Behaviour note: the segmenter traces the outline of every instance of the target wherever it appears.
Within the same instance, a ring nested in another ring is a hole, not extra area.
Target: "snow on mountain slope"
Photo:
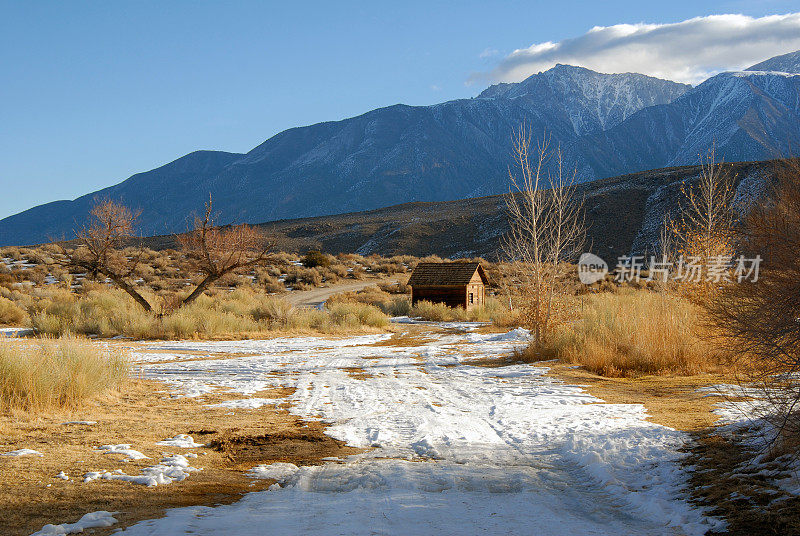
[[[650,106],[669,103],[689,90],[691,86],[663,80],[635,73],[613,74],[603,74],[580,67],[559,64],[548,71],[534,75],[517,84],[503,84],[492,86],[480,94],[478,98],[529,98],[539,105],[543,103],[558,109],[568,117],[577,135],[582,135],[608,129],[620,123],[637,111]]]
[[[646,108],[634,114],[621,124],[602,133],[584,136],[571,149],[570,156],[582,162],[598,176],[611,176],[631,171],[697,163],[700,155],[715,146],[718,159],[726,161],[761,160],[790,154],[800,141],[800,76],[786,73],[741,71],[721,73],[704,82],[670,103]]]
[[[800,73],[800,50],[786,54],[777,56],[754,65],[746,69],[748,71],[773,71],[791,73]]]

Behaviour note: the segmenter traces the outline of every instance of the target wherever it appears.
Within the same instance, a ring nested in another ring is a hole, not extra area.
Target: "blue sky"
[[[0,0],[0,124],[0,218],[55,199],[69,199],[121,181],[134,173],[154,168],[199,148],[245,152],[285,128],[356,115],[380,106],[402,103],[420,105],[473,96],[491,82],[544,66],[556,56],[527,51],[523,71],[506,69],[509,53],[539,43],[558,43],[581,36],[595,26],[646,23],[669,24],[714,14],[739,13],[755,17],[799,11],[796,1],[681,1],[661,2],[623,1],[473,2],[216,2],[161,1],[44,2]],[[588,54],[577,40],[570,49],[577,63],[584,57],[586,66],[608,66],[607,60]],[[763,50],[789,46],[785,40]],[[715,56],[710,63],[729,61]]]

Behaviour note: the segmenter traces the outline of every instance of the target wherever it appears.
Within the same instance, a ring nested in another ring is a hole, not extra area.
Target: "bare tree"
[[[722,287],[705,306],[721,346],[727,348],[738,361],[743,381],[753,386],[760,386],[761,397],[768,401],[761,416],[775,423],[771,436],[766,438],[770,444],[781,438],[785,444],[796,448],[800,441],[800,256],[800,161],[785,160],[776,164],[774,189],[766,199],[752,206],[741,227],[736,228],[737,246],[751,258],[762,257],[757,281],[734,281]]]
[[[190,304],[206,290],[208,286],[227,274],[264,263],[274,246],[259,229],[248,225],[241,225],[218,227],[214,224],[211,198],[210,197],[203,216],[196,219],[193,230],[177,238],[184,252],[195,270],[201,273],[204,277],[194,290],[183,300],[182,305]]]
[[[735,252],[733,235],[734,219],[733,201],[734,195],[733,178],[726,171],[723,165],[715,162],[715,152],[713,148],[701,160],[701,173],[697,184],[682,186],[683,200],[680,216],[674,223],[674,236],[677,252],[687,260],[692,260],[701,266],[706,267],[722,259],[730,259]],[[714,287],[708,279],[701,278],[694,287],[693,297],[699,300],[707,299]]]
[[[65,264],[80,267],[95,277],[99,274],[106,276],[135,300],[147,312],[152,311],[152,306],[136,289],[130,279],[141,259],[141,251],[131,256],[125,255],[120,249],[126,240],[135,237],[135,225],[139,215],[127,207],[111,200],[104,200],[95,205],[90,211],[88,224],[76,233],[79,245],[76,249],[59,248],[66,259]]]
[[[536,141],[536,147],[531,148],[531,132],[524,124],[513,134],[512,148],[517,174],[509,170],[509,176],[513,189],[506,197],[506,209],[511,229],[503,243],[503,253],[507,260],[508,278],[512,287],[509,294],[517,299],[517,307],[522,313],[525,322],[531,329],[534,346],[545,342],[553,321],[559,317],[563,304],[560,299],[566,290],[563,274],[559,273],[559,263],[574,259],[585,241],[585,223],[581,202],[576,195],[575,171],[565,174],[561,149],[551,150],[548,137]]]

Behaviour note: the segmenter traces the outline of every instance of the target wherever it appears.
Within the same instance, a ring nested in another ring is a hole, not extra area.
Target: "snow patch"
[[[186,457],[179,455],[171,455],[162,459],[158,465],[144,468],[138,476],[129,475],[118,469],[112,472],[89,472],[84,475],[84,482],[87,483],[98,479],[123,481],[150,487],[160,485],[164,485],[176,482],[180,482],[187,478],[191,472],[199,471],[200,469],[191,467]]]
[[[208,404],[204,407],[217,408],[254,409],[256,409],[269,404],[276,404],[279,400],[253,397],[253,398],[234,400],[213,404]]]
[[[261,465],[254,467],[247,473],[250,477],[258,479],[274,479],[280,484],[285,483],[299,471],[299,469],[296,465],[289,463],[278,462],[267,465]]]
[[[191,435],[179,434],[175,436],[156,443],[156,445],[163,446],[170,446],[180,448],[195,448],[202,447],[205,445],[196,443],[195,442]]]
[[[113,526],[117,521],[113,516],[119,512],[98,511],[85,514],[79,521],[72,523],[67,523],[58,525],[48,524],[38,531],[30,536],[59,536],[76,533],[80,533],[89,528],[101,528]]]
[[[25,448],[3,453],[0,453],[0,456],[20,457],[21,456],[32,456],[43,457],[43,454],[35,450]]]
[[[137,450],[131,449],[131,444],[118,444],[116,445],[103,445],[97,448],[97,450],[105,451],[102,454],[119,454],[133,460],[150,459],[145,455]]]

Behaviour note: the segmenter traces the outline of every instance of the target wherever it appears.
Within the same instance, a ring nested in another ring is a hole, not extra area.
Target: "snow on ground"
[[[97,422],[95,421],[91,421],[88,420],[84,421],[69,421],[61,423],[63,425],[84,425],[89,426],[97,424]]]
[[[166,439],[160,442],[156,443],[156,445],[163,446],[170,446],[180,448],[194,448],[203,447],[205,444],[199,444],[195,442],[192,436],[184,434],[179,434],[171,438]]]
[[[202,470],[190,466],[188,459],[181,455],[170,455],[161,459],[160,463],[154,466],[143,468],[140,475],[129,475],[118,469],[114,471],[88,472],[84,475],[84,484],[98,479],[123,481],[150,487],[183,481],[193,472]]]
[[[0,337],[21,337],[31,335],[34,333],[34,330],[29,328],[11,327],[0,327]]]
[[[8,456],[12,457],[27,456],[35,456],[42,457],[43,454],[35,450],[25,448],[3,453],[0,453],[0,456]]]
[[[253,493],[233,505],[171,509],[165,518],[142,522],[121,532],[130,536],[160,533],[211,535],[235,526],[239,535],[262,534],[266,526],[275,534],[472,534],[476,533],[597,534],[701,534],[722,524],[689,505],[682,490],[685,480],[678,450],[688,438],[685,434],[647,421],[642,405],[606,404],[582,390],[545,375],[547,368],[519,364],[497,368],[467,365],[466,360],[505,354],[524,342],[528,334],[518,330],[499,335],[474,333],[471,326],[454,325],[417,346],[375,345],[389,336],[375,335],[342,339],[303,337],[258,341],[161,343],[141,350],[254,353],[229,359],[141,364],[144,376],[171,383],[178,394],[189,396],[223,387],[246,397],[270,387],[295,388],[287,399],[292,413],[307,419],[321,419],[330,424],[327,433],[356,447],[373,447],[363,454],[321,466],[297,467],[287,464],[254,467],[251,476],[278,480],[270,491]],[[366,377],[347,373],[352,366],[365,371]]]
[[[86,529],[108,527],[118,522],[113,516],[118,512],[97,511],[85,514],[78,522],[55,525],[49,524],[30,536],[58,536],[76,533],[82,533]]]
[[[214,404],[207,404],[206,407],[217,408],[248,409],[256,409],[266,405],[272,405],[276,404],[276,399],[272,398],[270,399],[254,397],[244,399],[232,400]]]
[[[97,450],[105,451],[102,454],[117,454],[125,456],[127,458],[135,460],[148,459],[148,457],[139,451],[132,449],[130,444],[118,444],[116,445],[103,445],[97,448]]]

